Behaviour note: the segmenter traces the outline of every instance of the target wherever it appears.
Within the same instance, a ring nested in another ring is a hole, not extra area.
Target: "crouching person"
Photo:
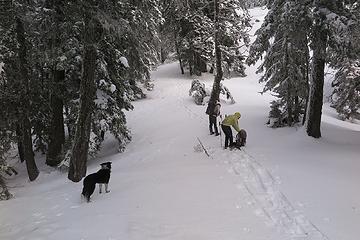
[[[233,145],[233,138],[231,126],[232,127],[237,131],[238,134],[240,131],[238,121],[241,116],[242,115],[238,112],[237,112],[232,115],[226,116],[222,122],[221,127],[225,135],[225,149],[229,148],[228,147]]]

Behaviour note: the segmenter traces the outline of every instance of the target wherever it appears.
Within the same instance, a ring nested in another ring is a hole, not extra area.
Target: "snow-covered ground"
[[[241,112],[240,126],[248,131],[248,142],[244,151],[231,151],[222,149],[219,138],[208,134],[208,121],[204,106],[196,106],[188,95],[192,79],[187,75],[181,75],[177,62],[161,66],[151,75],[156,85],[154,91],[148,93],[148,98],[134,103],[135,110],[127,114],[128,123],[134,137],[124,153],[116,153],[116,141],[106,134],[106,143],[98,157],[89,161],[88,173],[98,171],[100,162],[113,161],[113,166],[110,187],[111,192],[106,194],[94,193],[91,204],[82,203],[80,197],[82,183],[74,183],[66,179],[67,175],[43,166],[44,159],[37,160],[42,170],[39,178],[33,184],[27,181],[25,170],[20,166],[20,176],[8,181],[15,198],[0,202],[0,240],[7,240],[93,240],[161,240],[233,240],[237,239],[256,240],[358,240],[360,235],[360,194],[358,184],[360,180],[360,125],[339,121],[335,112],[326,104],[323,111],[322,138],[318,139],[307,137],[303,128],[272,129],[265,126],[271,95],[257,93],[263,89],[258,83],[259,75],[255,75],[255,67],[247,68],[248,77],[225,80],[224,84],[229,88],[236,101],[233,105],[222,99],[222,114],[231,114],[237,111]],[[261,20],[266,12],[256,8],[251,14]],[[213,79],[211,75],[205,75],[200,78],[210,88]],[[198,136],[211,156],[206,156],[199,148]],[[254,22],[257,28],[261,22]]]

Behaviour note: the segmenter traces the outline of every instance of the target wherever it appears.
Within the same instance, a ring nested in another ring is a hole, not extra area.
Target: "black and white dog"
[[[82,195],[87,201],[88,202],[90,201],[90,197],[93,193],[97,182],[99,185],[99,192],[101,195],[102,191],[102,185],[105,184],[105,192],[107,193],[109,192],[108,188],[109,178],[110,180],[111,166],[111,162],[106,162],[101,164],[101,169],[97,172],[89,175],[84,178],[83,182],[83,186]]]

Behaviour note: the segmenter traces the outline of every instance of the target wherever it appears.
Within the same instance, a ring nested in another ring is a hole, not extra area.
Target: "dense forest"
[[[214,73],[214,83],[210,102],[219,98],[221,81],[226,77],[246,77],[245,66],[261,62],[257,72],[263,73],[260,82],[265,83],[264,92],[271,91],[278,100],[271,102],[269,116],[276,121],[273,127],[292,126],[304,124],[308,135],[315,138],[321,137],[320,127],[323,101],[323,89],[326,66],[334,69],[336,73],[333,83],[332,105],[343,119],[358,118],[360,103],[360,6],[357,0],[336,1],[300,0],[239,1],[235,0],[145,0],[141,1],[125,0],[118,1],[46,0],[0,0],[0,147],[0,184],[2,189],[1,198],[11,197],[2,178],[2,174],[15,174],[16,170],[7,163],[8,152],[16,148],[20,161],[26,165],[30,181],[34,181],[39,175],[34,151],[46,154],[46,164],[53,167],[64,164],[69,166],[68,178],[76,183],[86,175],[87,159],[99,150],[106,134],[111,134],[118,140],[120,152],[131,139],[124,112],[133,109],[132,102],[146,97],[146,92],[154,87],[150,74],[152,69],[170,59],[178,61],[180,73],[198,76],[205,72]],[[249,34],[251,20],[247,8],[261,6],[268,8],[268,13],[262,26],[257,30],[255,42],[251,44]]]

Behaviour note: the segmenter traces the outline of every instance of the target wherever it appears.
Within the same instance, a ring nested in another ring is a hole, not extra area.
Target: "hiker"
[[[210,115],[209,116],[209,125],[210,135],[213,135],[215,132],[215,136],[219,136],[219,132],[217,126],[217,116],[221,115],[220,114],[220,109],[221,105],[219,101],[217,99],[214,103],[210,101],[206,110],[206,114]],[[214,127],[214,132],[213,130]]]
[[[223,131],[225,135],[225,149],[233,145],[233,137],[232,133],[231,126],[238,132],[240,132],[240,129],[238,124],[238,120],[241,116],[242,115],[238,112],[237,112],[232,115],[226,116],[222,122],[221,126]]]

